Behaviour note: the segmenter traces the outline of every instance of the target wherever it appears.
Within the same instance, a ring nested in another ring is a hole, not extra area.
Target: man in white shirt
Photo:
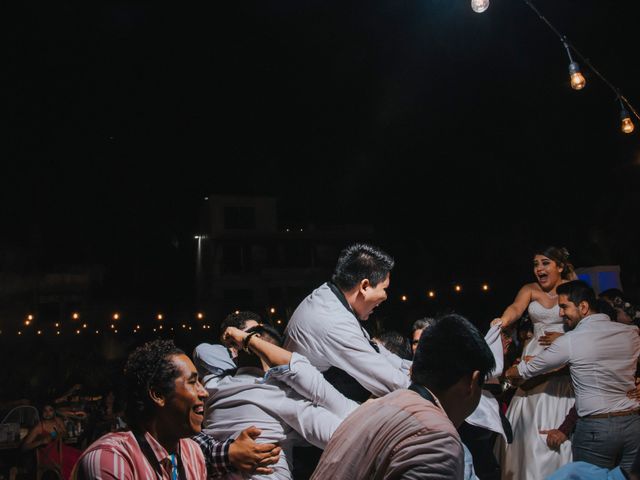
[[[357,320],[367,320],[375,308],[386,300],[390,277],[394,262],[388,254],[377,248],[366,244],[354,244],[341,252],[331,281],[322,285],[305,298],[293,313],[285,331],[285,348],[303,355],[344,395],[361,403],[372,394],[379,397],[397,389],[408,387],[410,382],[408,373],[411,362],[400,358],[383,347],[372,344],[368,334],[361,326]]]
[[[571,281],[557,287],[558,301],[565,324],[570,331],[557,339],[544,351],[527,363],[523,362],[505,372],[508,379],[526,379],[569,365],[576,398],[575,404],[579,418],[572,441],[573,461],[583,461],[612,470],[618,464],[625,469],[629,469],[640,444],[640,405],[637,400],[628,397],[627,392],[634,388],[634,377],[640,349],[640,340],[637,327],[613,322],[606,315],[597,313],[595,295],[592,289],[583,281]]]

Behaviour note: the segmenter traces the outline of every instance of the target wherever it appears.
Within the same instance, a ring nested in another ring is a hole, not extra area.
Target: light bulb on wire
[[[569,65],[569,70],[571,87],[575,90],[581,90],[586,84],[586,80],[582,74],[579,66],[577,62],[572,61]]]
[[[569,45],[567,42],[566,37],[563,37],[562,40],[563,45],[565,48],[570,62],[568,67],[569,71],[571,87],[575,90],[581,90],[586,84],[586,80],[582,74],[580,70],[579,64],[573,60],[570,49]]]
[[[471,0],[471,7],[474,12],[478,13],[482,13],[488,9],[490,2],[489,0]]]
[[[631,134],[634,130],[635,127],[630,117],[629,113],[624,106],[620,99],[621,107],[620,117],[621,119],[621,129],[623,133],[627,134]]]

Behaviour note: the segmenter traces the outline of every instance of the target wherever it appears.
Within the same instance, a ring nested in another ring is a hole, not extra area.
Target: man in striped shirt
[[[189,437],[200,432],[207,392],[199,382],[196,368],[188,357],[170,341],[156,340],[140,346],[128,358],[124,373],[127,390],[127,402],[126,419],[132,430],[127,432],[116,432],[105,435],[88,447],[78,462],[72,475],[74,480],[97,479],[201,480],[207,477],[205,460],[200,446]]]

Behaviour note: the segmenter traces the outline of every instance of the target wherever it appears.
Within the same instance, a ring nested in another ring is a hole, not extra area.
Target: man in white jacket
[[[370,337],[358,321],[367,320],[375,308],[386,300],[391,271],[395,262],[388,254],[377,248],[366,244],[355,244],[344,249],[340,254],[332,279],[315,290],[303,300],[294,312],[285,331],[285,348],[304,355],[312,365],[318,368],[335,387],[349,398],[361,402],[371,395],[378,397],[395,390],[408,387],[410,383],[408,373],[411,362],[401,359],[384,348],[372,343]]]

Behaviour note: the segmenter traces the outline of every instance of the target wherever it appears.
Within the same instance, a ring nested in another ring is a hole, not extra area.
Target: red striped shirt
[[[160,471],[162,472],[162,480],[171,480],[171,470],[167,468],[160,469],[151,465],[142,451],[132,432],[117,432],[104,435],[86,449],[77,463],[71,476],[72,480],[158,480]],[[205,479],[207,475],[204,457],[198,444],[188,438],[182,438],[179,447],[181,461],[186,475],[186,480],[196,480]],[[162,465],[167,463],[170,454],[146,431],[145,437],[158,462]]]

